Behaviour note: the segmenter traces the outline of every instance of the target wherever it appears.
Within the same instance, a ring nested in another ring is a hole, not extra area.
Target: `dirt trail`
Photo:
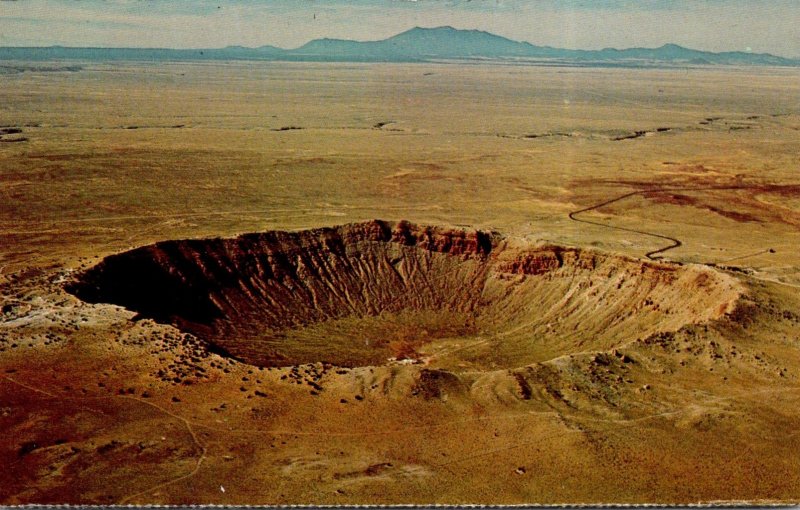
[[[731,185],[729,186],[697,187],[682,187],[658,188],[629,192],[588,207],[577,210],[569,213],[568,217],[574,221],[621,231],[629,232],[665,240],[671,242],[668,245],[645,253],[646,257],[651,260],[658,260],[664,257],[659,255],[683,245],[680,239],[657,233],[623,227],[616,226],[585,219],[577,218],[577,215],[604,207],[636,195],[644,195],[660,193],[709,191],[755,189],[762,189],[764,186],[752,185]]]
[[[28,390],[45,396],[52,400],[63,401],[69,400],[76,401],[107,400],[112,399],[122,399],[135,401],[155,409],[182,423],[185,427],[195,445],[200,449],[200,454],[194,467],[190,472],[175,478],[170,479],[133,494],[127,496],[120,500],[118,504],[123,505],[135,498],[149,493],[161,488],[191,477],[195,475],[200,469],[207,456],[207,447],[201,442],[194,429],[193,424],[189,420],[170,411],[159,405],[137,397],[125,395],[93,396],[86,396],[68,397],[60,396],[50,392],[21,382],[5,375],[3,379]],[[80,406],[84,409],[91,410],[91,409]]]

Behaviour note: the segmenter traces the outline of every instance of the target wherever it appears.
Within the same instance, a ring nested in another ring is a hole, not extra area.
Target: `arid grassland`
[[[0,503],[318,504],[417,503],[582,503],[799,502],[800,496],[800,86],[797,68],[600,69],[487,64],[338,64],[242,63],[39,65],[0,77]]]

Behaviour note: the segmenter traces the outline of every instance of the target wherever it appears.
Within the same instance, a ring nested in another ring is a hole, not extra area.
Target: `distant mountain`
[[[361,42],[333,39],[325,39],[315,40],[297,49],[286,51],[290,55],[296,57],[319,58],[326,59],[348,57],[363,60],[411,61],[450,58],[494,58],[530,55],[530,50],[535,47],[527,43],[516,42],[490,33],[476,30],[459,30],[451,27],[427,28],[417,27],[384,40],[378,41]]]
[[[714,64],[798,66],[800,61],[781,57],[765,53],[731,52],[716,53],[690,49],[674,44],[666,44],[657,48],[632,48],[621,50],[610,48],[593,51],[585,51],[582,58],[602,60],[648,60],[657,61]]]
[[[285,56],[293,59],[379,61],[425,61],[441,59],[488,58],[512,58],[547,59],[580,62],[625,62],[687,63],[798,66],[800,62],[772,55],[737,52],[715,53],[689,49],[673,44],[666,44],[658,48],[633,48],[620,50],[611,48],[600,50],[572,50],[533,45],[526,42],[518,42],[480,30],[461,30],[446,26],[435,28],[415,28],[381,41],[360,42],[336,39],[321,39],[312,41],[299,48],[285,51]]]
[[[483,31],[475,30],[462,30],[445,26],[434,28],[414,28],[384,40],[364,42],[338,39],[317,39],[295,49],[283,49],[271,46],[252,48],[234,46],[218,49],[199,49],[187,50],[131,48],[71,48],[58,46],[41,48],[0,47],[0,60],[44,61],[61,60],[97,60],[176,61],[199,60],[272,60],[297,61],[382,62],[419,62],[441,60],[486,59],[531,60],[557,65],[612,65],[639,66],[690,65],[751,65],[800,66],[800,60],[784,58],[772,55],[743,52],[726,52],[718,53],[695,50],[672,44],[666,44],[657,48],[643,48],[588,50],[562,49],[515,41]]]

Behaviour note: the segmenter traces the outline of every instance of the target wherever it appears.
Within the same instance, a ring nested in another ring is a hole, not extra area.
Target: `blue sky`
[[[409,0],[0,0],[0,45],[41,45],[138,47],[220,47],[230,45],[296,47],[314,38],[329,37],[362,40],[382,39],[413,27],[450,25],[455,27],[486,30],[512,39],[559,47],[593,49],[608,47],[657,46],[669,42],[710,51],[738,50],[770,53],[800,58],[800,0]]]

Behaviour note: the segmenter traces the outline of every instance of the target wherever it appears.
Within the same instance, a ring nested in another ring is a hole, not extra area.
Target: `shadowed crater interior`
[[[592,250],[528,243],[490,233],[376,221],[296,232],[276,231],[243,235],[236,238],[165,241],[107,257],[101,263],[77,275],[66,289],[86,302],[118,304],[160,322],[172,324],[205,340],[215,349],[257,366],[282,366],[321,361],[346,366],[382,365],[389,360],[423,360],[444,366],[487,369],[516,367],[576,352],[611,348],[656,332],[678,329],[685,324],[713,319],[733,309],[741,288],[735,279],[706,267],[639,260]]]

